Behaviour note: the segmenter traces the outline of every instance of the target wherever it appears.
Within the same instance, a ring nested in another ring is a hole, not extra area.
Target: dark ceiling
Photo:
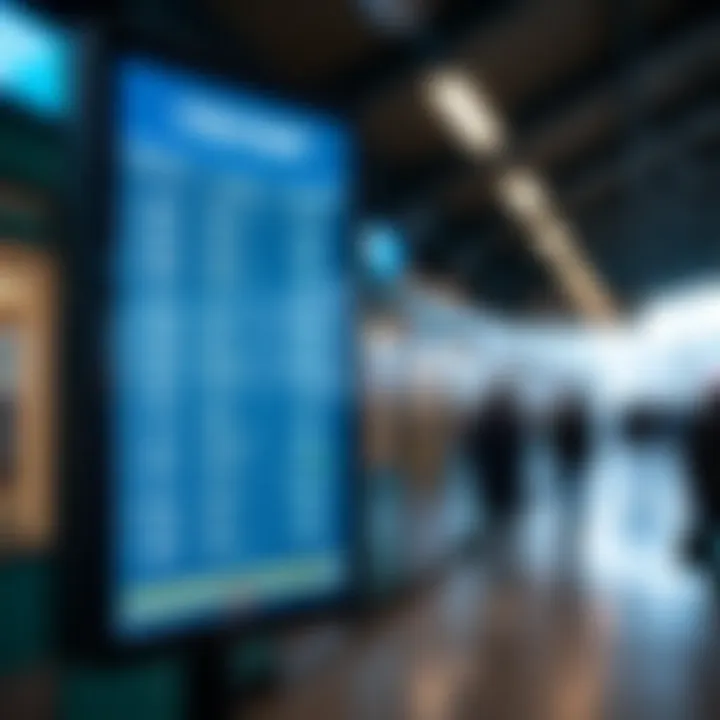
[[[720,9],[713,10],[713,3],[688,0],[531,0],[472,2],[447,0],[424,4],[426,22],[412,34],[398,37],[381,33],[358,9],[358,0],[215,0],[214,9],[230,25],[255,56],[283,81],[307,93],[353,107],[359,121],[367,162],[366,198],[369,212],[386,213],[407,223],[419,264],[427,270],[456,274],[482,298],[506,305],[524,305],[553,292],[548,276],[529,253],[523,239],[500,217],[491,200],[486,169],[463,158],[421,102],[419,87],[423,71],[442,61],[453,61],[481,81],[495,99],[514,133],[513,157],[543,173],[551,181],[560,202],[581,229],[602,211],[625,204],[632,190],[670,164],[716,142],[720,133]],[[613,285],[613,267],[603,267],[611,291],[628,298],[645,290],[640,266],[636,277]],[[607,265],[597,227],[583,234],[591,260]]]
[[[663,215],[653,210],[695,193],[662,227],[677,227],[685,238],[701,199],[715,206],[720,122],[720,7],[708,0],[242,0],[124,0],[135,16],[166,30],[202,30],[252,68],[300,94],[351,110],[359,125],[365,159],[364,190],[367,214],[389,215],[406,226],[418,265],[424,272],[453,275],[481,299],[520,309],[554,295],[553,283],[515,230],[501,217],[490,198],[488,169],[461,156],[440,124],[421,102],[420,81],[427,70],[449,60],[483,83],[494,98],[513,132],[513,160],[534,168],[550,181],[559,202],[581,231],[582,247],[620,300],[632,300],[659,283],[672,280],[678,266],[693,268],[692,257],[680,264],[667,249],[664,270],[658,266],[660,255],[651,250],[657,227],[641,219]],[[406,33],[387,32],[377,26],[362,8],[416,7],[415,16],[424,20]],[[720,217],[715,231],[709,214],[703,227],[695,226],[697,236],[720,237]],[[648,245],[644,260],[628,261],[627,245]],[[688,255],[690,245],[670,236],[665,243]],[[707,253],[696,252],[697,262],[707,263]]]

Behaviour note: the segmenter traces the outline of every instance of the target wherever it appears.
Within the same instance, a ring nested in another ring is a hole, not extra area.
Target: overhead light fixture
[[[597,276],[592,266],[580,252],[569,227],[560,222],[541,228],[531,236],[532,245],[538,255],[546,262],[557,278],[558,282],[573,302],[586,316],[599,320],[611,319],[615,311],[610,297]]]
[[[615,313],[611,299],[592,266],[581,252],[572,230],[562,219],[555,219],[550,222],[538,225],[531,235],[531,242],[537,254],[544,259],[557,276],[558,281],[568,294],[576,306],[582,310],[586,316],[601,320],[610,319]]]
[[[539,174],[528,168],[512,166],[507,151],[510,136],[503,118],[489,94],[468,73],[456,68],[436,70],[424,80],[424,98],[434,113],[445,125],[455,141],[470,155],[479,159],[496,159],[505,166],[501,174],[496,176],[494,186],[498,200],[509,217],[523,228],[533,251],[546,262],[571,300],[586,316],[604,320],[613,316],[614,312],[612,301],[590,264],[583,255],[572,230],[556,207],[552,194]]]
[[[514,168],[504,172],[498,183],[499,199],[504,208],[516,218],[525,221],[531,221],[551,214],[551,204],[550,194],[538,174],[524,168]]]
[[[441,117],[459,143],[468,151],[474,155],[486,156],[499,153],[505,144],[505,127],[490,97],[463,71],[450,69],[433,72],[424,82],[424,96],[434,113]]]
[[[495,187],[498,201],[512,220],[522,226],[528,237],[531,248],[550,268],[571,300],[586,316],[604,320],[612,316],[613,310],[609,295],[603,287],[590,264],[583,255],[572,228],[555,205],[550,191],[539,174],[527,168],[510,166],[498,177]]]
[[[558,262],[572,253],[573,242],[568,228],[559,223],[554,223],[543,226],[538,226],[533,236],[533,242],[539,254],[543,255],[546,259]]]

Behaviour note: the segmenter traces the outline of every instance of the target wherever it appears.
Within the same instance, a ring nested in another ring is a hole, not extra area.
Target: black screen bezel
[[[109,396],[106,363],[107,320],[112,301],[108,259],[113,243],[114,180],[117,160],[115,153],[117,134],[114,107],[118,63],[125,58],[140,57],[171,69],[203,75],[226,86],[263,94],[343,123],[357,149],[352,120],[331,108],[320,107],[279,88],[273,88],[235,71],[231,59],[128,32],[92,27],[79,33],[81,48],[81,100],[75,120],[75,169],[79,180],[70,199],[76,219],[63,251],[64,293],[61,418],[62,422],[61,549],[61,644],[70,655],[110,659],[167,650],[225,637],[229,640],[253,632],[285,628],[321,616],[340,615],[352,610],[359,595],[363,556],[360,533],[362,498],[360,438],[361,386],[360,333],[355,237],[358,216],[356,199],[359,182],[354,183],[352,209],[346,230],[348,275],[352,282],[355,322],[349,353],[355,363],[356,382],[347,409],[352,436],[351,466],[347,469],[351,485],[347,543],[351,564],[351,579],[345,592],[321,601],[291,606],[269,613],[261,610],[244,616],[218,618],[200,627],[124,642],[112,632],[111,620],[112,592],[109,570],[113,562],[111,449],[109,445]],[[359,155],[355,152],[356,177],[360,176]]]

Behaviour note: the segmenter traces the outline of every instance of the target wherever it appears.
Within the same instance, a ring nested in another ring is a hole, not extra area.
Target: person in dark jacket
[[[589,411],[581,396],[573,394],[567,394],[558,404],[551,419],[551,444],[555,453],[559,473],[559,478],[564,491],[576,493],[579,489],[591,449],[591,433]]]
[[[467,437],[468,455],[475,476],[475,480],[491,527],[504,526],[518,514],[522,505],[522,481],[521,477],[523,434],[522,414],[514,391],[510,385],[504,384],[492,390],[471,419]]]
[[[583,524],[582,501],[584,483],[591,447],[591,420],[588,406],[581,395],[573,392],[566,392],[557,403],[551,415],[549,425],[549,442],[555,457],[561,509],[562,532],[560,536],[561,556],[564,560],[564,568],[571,570],[575,568],[581,545],[581,531]]]
[[[692,559],[702,562],[711,560],[714,553],[714,537],[720,534],[720,385],[712,388],[700,401],[691,414],[688,424],[686,448],[688,465],[689,483],[695,514],[688,550]]]

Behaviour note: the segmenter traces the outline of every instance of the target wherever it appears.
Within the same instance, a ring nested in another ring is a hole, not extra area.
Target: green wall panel
[[[71,667],[64,670],[61,677],[59,720],[180,720],[182,716],[182,683],[179,663],[165,660],[151,663],[141,663],[126,669],[101,669],[90,667]]]
[[[50,562],[42,560],[20,560],[4,563],[0,566],[0,674],[9,674],[23,671],[47,662],[52,654],[53,601]]]
[[[25,122],[18,117],[4,115],[0,112],[0,178],[21,182],[35,187],[60,192],[67,186],[67,153],[62,130],[36,125],[29,121]]]

